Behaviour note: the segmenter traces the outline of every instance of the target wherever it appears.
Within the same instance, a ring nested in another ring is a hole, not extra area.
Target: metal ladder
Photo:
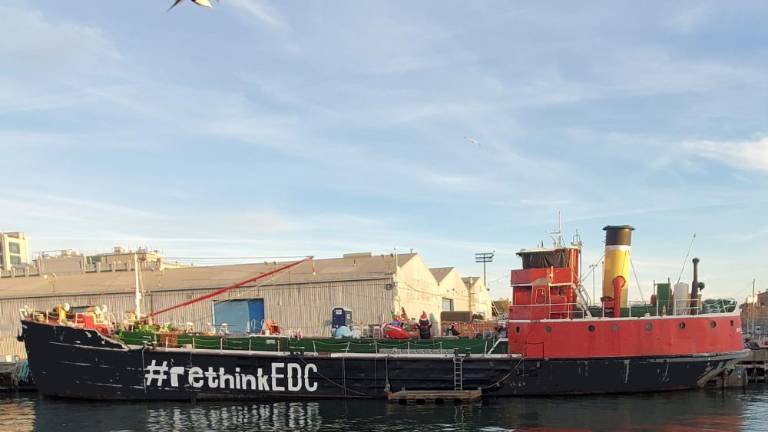
[[[382,330],[380,326],[374,326],[372,330],[372,337],[375,339],[379,339],[383,337],[382,332]]]
[[[454,390],[459,390],[457,391],[463,390],[463,363],[464,357],[458,354],[453,356],[454,385]]]

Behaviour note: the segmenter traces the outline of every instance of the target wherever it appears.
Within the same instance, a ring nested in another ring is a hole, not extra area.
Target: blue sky
[[[211,11],[185,3],[166,13],[170,1],[73,2],[5,0],[0,7],[0,145],[4,183],[0,193],[0,230],[25,230],[34,251],[70,248],[94,253],[115,245],[156,247],[171,256],[220,257],[294,255],[336,256],[350,251],[420,251],[430,266],[457,266],[465,276],[482,273],[472,259],[475,251],[496,250],[498,260],[488,270],[494,296],[508,295],[507,271],[519,265],[514,252],[544,240],[561,210],[568,235],[580,230],[588,263],[600,259],[604,224],[635,224],[634,262],[646,298],[653,280],[676,279],[693,232],[697,234],[692,253],[701,257],[707,295],[745,297],[755,277],[759,288],[768,288],[768,36],[766,2],[552,2],[367,1],[307,2],[224,0]]]

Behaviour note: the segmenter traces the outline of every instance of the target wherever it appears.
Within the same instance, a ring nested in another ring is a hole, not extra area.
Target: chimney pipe
[[[616,308],[627,307],[628,293],[628,287],[626,283],[629,279],[629,274],[631,266],[630,260],[631,240],[633,227],[629,225],[610,225],[603,228],[606,232],[605,237],[605,247],[603,283],[603,297],[612,297],[616,303]],[[621,285],[621,289],[617,291],[615,287],[620,280],[625,282]]]

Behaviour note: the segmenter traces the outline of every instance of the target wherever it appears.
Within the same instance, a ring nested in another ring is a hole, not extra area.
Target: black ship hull
[[[411,390],[453,390],[457,384],[466,390],[482,389],[483,396],[513,396],[648,392],[697,388],[727,369],[746,353],[740,352],[678,357],[578,359],[528,359],[504,355],[474,355],[465,357],[437,354],[311,354],[191,349],[172,349],[127,346],[91,330],[24,321],[22,337],[25,343],[31,370],[39,391],[45,395],[89,399],[148,400],[348,398],[385,398],[388,391]]]

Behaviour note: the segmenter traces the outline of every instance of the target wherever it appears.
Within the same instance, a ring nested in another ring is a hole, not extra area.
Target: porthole
[[[710,327],[712,328],[716,328],[717,326],[717,322],[715,321],[711,321],[710,323]]]
[[[590,332],[594,332],[595,330],[595,326],[593,325],[589,325],[588,327],[588,331]]]
[[[734,324],[734,320],[730,320],[730,326],[732,326],[733,328]]]
[[[552,330],[551,326],[545,326],[544,330],[545,330],[546,333],[551,333],[552,331]]]
[[[518,326],[515,327],[515,332],[518,333],[520,333],[520,327]]]
[[[619,327],[617,324],[612,324],[611,329],[611,330],[615,332],[618,331]]]
[[[652,331],[653,327],[652,323],[646,323],[645,326],[645,330],[648,331]]]
[[[685,322],[680,322],[678,326],[679,326],[680,329],[685,329],[686,325]]]

